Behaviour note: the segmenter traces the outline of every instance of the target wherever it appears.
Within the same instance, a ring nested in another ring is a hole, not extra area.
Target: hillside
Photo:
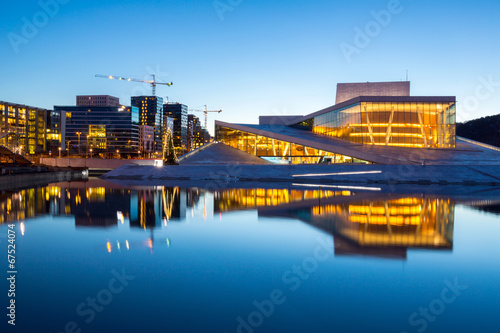
[[[497,115],[484,117],[465,122],[466,123],[456,123],[456,132],[457,136],[464,137],[473,140],[500,147],[500,114]]]

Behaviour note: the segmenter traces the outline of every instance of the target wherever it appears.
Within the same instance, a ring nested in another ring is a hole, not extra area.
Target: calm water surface
[[[11,222],[16,233],[16,326],[7,325],[6,295],[9,285],[3,281],[3,331],[30,332],[320,332],[493,332],[499,328],[500,290],[500,191],[488,189],[460,197],[452,195],[392,194],[361,190],[289,187],[277,189],[223,189],[209,192],[199,188],[159,187],[126,188],[99,180],[85,182],[59,183],[44,187],[4,193],[0,195],[0,246],[4,252],[2,269],[7,276],[8,227]]]

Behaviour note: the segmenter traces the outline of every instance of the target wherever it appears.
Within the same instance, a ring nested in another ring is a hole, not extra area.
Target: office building
[[[12,135],[0,139],[0,144],[18,152],[22,152],[33,155],[33,154],[47,151],[47,139],[46,135],[47,129],[47,119],[50,113],[47,109],[7,102],[0,101],[0,133],[5,134],[9,133]]]
[[[99,154],[103,157],[125,156],[138,157],[139,145],[138,139],[139,133],[139,110],[135,107],[104,107],[64,106],[54,106],[54,110],[61,113],[62,122],[65,122],[65,135],[66,147],[61,147],[71,155],[76,155],[85,156],[91,153],[95,154]]]
[[[119,98],[113,96],[107,95],[80,95],[76,96],[76,106],[105,106],[118,107],[120,106],[119,99]]]
[[[165,115],[174,119],[174,128],[173,132],[174,144],[176,151],[177,156],[181,155],[187,151],[188,110],[188,108],[186,105],[178,103],[169,103],[163,105]]]
[[[161,153],[162,149],[163,135],[163,130],[162,132],[163,124],[162,125],[163,117],[163,99],[159,97],[153,96],[133,96],[131,99],[131,105],[138,108],[139,112],[139,124],[154,127],[154,135],[155,146],[154,148],[155,152]]]
[[[173,118],[168,116],[169,115],[164,115],[164,130],[166,134],[170,129],[170,131],[173,135],[174,127],[174,120]]]
[[[155,150],[154,131],[154,127],[146,125],[139,125],[139,149],[142,153],[139,155],[149,158],[154,154]]]
[[[188,147],[191,147],[191,149],[196,149],[200,147],[206,143],[210,141],[210,136],[207,130],[202,127],[200,120],[197,116],[190,114],[188,116]]]
[[[47,143],[47,150],[50,156],[54,156],[58,153],[59,147],[65,147],[65,128],[66,130],[65,121],[66,117],[61,117],[61,111],[55,111],[51,110],[47,112],[47,133],[46,137]]]

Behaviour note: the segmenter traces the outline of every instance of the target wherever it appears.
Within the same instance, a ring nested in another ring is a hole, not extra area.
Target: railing
[[[10,152],[12,155],[11,160],[12,158],[15,162],[19,162],[18,159],[24,160],[29,162],[32,163],[31,157],[23,151],[17,147],[13,148],[9,145],[8,146],[0,145],[0,147],[2,147]]]

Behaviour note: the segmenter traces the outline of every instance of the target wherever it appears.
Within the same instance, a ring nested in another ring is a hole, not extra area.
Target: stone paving
[[[301,183],[319,182],[327,184],[332,183],[396,184],[439,185],[481,185],[500,186],[500,166],[486,166],[482,165],[470,166],[449,166],[431,165],[427,166],[415,165],[367,165],[337,164],[335,165],[202,165],[152,167],[150,166],[126,165],[105,174],[101,178],[112,179],[129,180],[152,183],[159,181],[191,181],[202,182],[207,181],[230,182],[278,182]]]
[[[321,184],[357,184],[384,185],[391,186],[399,184],[416,186],[465,185],[469,186],[476,185],[500,187],[500,159],[495,154],[489,155],[484,150],[481,156],[490,156],[490,163],[486,163],[482,160],[477,161],[470,159],[460,165],[456,159],[451,165],[429,164],[414,164],[416,163],[388,165],[370,164],[322,164],[280,165],[272,164],[255,156],[220,143],[215,143],[188,156],[181,161],[180,165],[159,167],[151,166],[125,165],[105,174],[101,178],[133,185],[157,185],[178,182],[188,183],[192,186],[214,183],[221,184],[233,183],[244,184],[248,186],[286,184],[306,184],[310,183]],[[469,150],[462,150],[468,153],[473,153],[485,148],[480,147]],[[439,153],[445,162],[446,152]],[[455,151],[448,154],[460,154]]]

